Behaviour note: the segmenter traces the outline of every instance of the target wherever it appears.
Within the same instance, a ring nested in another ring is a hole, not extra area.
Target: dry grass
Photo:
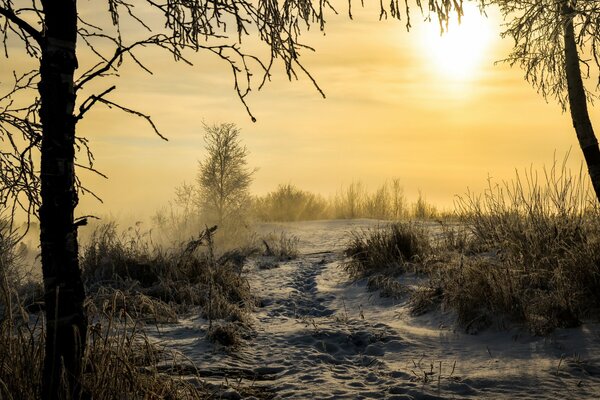
[[[183,356],[175,352],[164,349],[150,341],[144,332],[143,325],[124,312],[118,319],[112,314],[102,314],[98,321],[89,328],[88,344],[84,358],[86,368],[81,379],[85,391],[91,394],[93,399],[138,398],[177,399],[203,399],[208,397],[206,391],[176,376],[177,365],[186,360]]]
[[[181,355],[160,346],[146,335],[147,323],[174,322],[183,303],[200,305],[205,313],[212,312],[212,317],[234,320],[242,319],[251,296],[247,284],[233,265],[231,253],[218,259],[197,250],[202,243],[201,239],[173,253],[161,253],[155,250],[145,241],[127,240],[115,237],[116,227],[108,226],[101,229],[87,248],[81,264],[85,267],[86,282],[91,291],[86,306],[90,323],[83,363],[84,369],[79,379],[85,398],[102,399],[207,399],[214,395],[211,389],[203,387],[195,368],[187,369],[184,377],[180,376],[180,365],[191,363]],[[45,324],[42,313],[29,313],[21,282],[12,272],[18,260],[14,253],[16,241],[0,241],[2,247],[0,293],[0,399],[41,399],[41,374],[44,356]],[[225,345],[240,343],[240,331],[223,328],[222,332],[215,330],[211,336]],[[209,285],[213,288],[210,309],[206,304]],[[64,388],[64,399],[69,400],[69,388]],[[221,322],[217,326],[230,327],[236,324]],[[3,231],[0,239],[8,238]],[[187,294],[173,293],[189,290]],[[144,237],[136,233],[136,238]]]
[[[329,213],[329,205],[323,197],[300,189],[291,184],[279,185],[276,190],[262,197],[257,197],[253,199],[252,210],[255,217],[261,221],[301,221],[322,219],[328,217]]]
[[[5,309],[0,322],[0,398],[13,399],[40,399],[41,385],[41,374],[44,354],[42,342],[38,339],[42,333],[43,322],[38,319],[29,324],[28,316],[24,309],[16,305],[13,298],[10,305],[11,310]],[[6,293],[6,287],[2,290]]]
[[[344,266],[352,279],[359,279],[376,274],[382,274],[396,276],[410,270],[414,271],[427,258],[431,251],[431,244],[428,234],[425,229],[413,223],[396,223],[369,230],[365,230],[352,233],[352,238],[346,250],[347,259]]]
[[[207,338],[211,341],[227,348],[235,350],[242,345],[245,327],[238,323],[227,322],[215,324],[210,327],[207,333]]]
[[[482,195],[468,194],[457,201],[456,217],[460,223],[443,221],[440,232],[434,235],[413,224],[395,224],[374,230],[354,233],[347,252],[346,269],[352,279],[368,278],[369,289],[381,289],[382,294],[394,297],[402,296],[405,291],[397,276],[411,270],[425,274],[427,281],[422,287],[412,292],[412,310],[416,315],[441,307],[456,311],[459,325],[469,332],[476,332],[491,325],[521,324],[535,334],[547,334],[556,328],[577,326],[586,318],[597,317],[600,310],[600,209],[589,187],[587,175],[582,172],[573,175],[564,164],[555,163],[552,168],[537,172],[531,168],[511,181],[496,185],[491,182]]]
[[[298,249],[299,239],[296,235],[291,235],[283,231],[278,234],[274,232],[268,234],[262,237],[261,241],[265,249],[263,255],[269,257],[274,257],[276,261],[288,261],[297,258],[299,254]]]
[[[142,329],[143,323],[134,319],[122,308],[118,316],[113,312],[96,308],[91,301],[88,305],[90,324],[87,340],[88,345],[83,360],[84,369],[80,378],[84,397],[96,399],[134,398],[147,399],[205,399],[209,394],[201,387],[196,387],[181,378],[169,374],[170,368],[164,368],[164,364],[175,365],[181,361],[181,355],[164,349],[151,342]],[[45,324],[42,313],[28,314],[18,295],[18,291],[6,286],[7,279],[0,287],[5,304],[0,320],[0,398],[15,400],[41,399],[41,374],[44,356]],[[117,304],[122,300],[116,293],[108,303]],[[69,388],[64,388],[63,398],[69,400]]]
[[[458,200],[458,213],[469,232],[455,249],[463,254],[431,271],[430,291],[444,307],[456,310],[460,324],[470,331],[476,331],[500,319],[524,324],[532,333],[545,334],[559,327],[577,326],[584,319],[596,315],[600,309],[600,213],[587,183],[587,176],[581,172],[572,175],[563,164],[539,173],[531,169],[523,175],[518,174],[513,181],[497,185],[490,183],[488,189],[481,195],[468,194]],[[422,307],[424,301],[416,301],[417,308]]]
[[[443,294],[439,286],[430,285],[426,286],[421,286],[414,290],[410,294],[411,298],[410,299],[411,314],[416,316],[421,315],[434,310],[438,308],[442,300]]]
[[[21,300],[19,290],[23,282],[20,272],[21,262],[17,248],[17,236],[10,229],[10,224],[0,217],[0,398],[17,399],[31,399],[39,397],[41,381],[41,364],[43,360],[43,351],[37,340],[37,333],[42,325],[38,319],[30,322],[28,314]]]
[[[255,301],[247,281],[241,274],[241,268],[245,254],[231,251],[217,258],[213,253],[212,245],[208,247],[207,236],[208,229],[198,238],[178,247],[167,250],[153,244],[148,234],[132,229],[119,236],[115,223],[99,226],[90,241],[84,248],[81,262],[84,278],[88,292],[98,305],[116,293],[118,302],[114,311],[125,309],[137,318],[154,318],[159,322],[167,322],[172,320],[176,314],[193,306],[201,306],[203,314],[211,319],[242,320]]]
[[[380,290],[380,296],[386,298],[391,298],[397,300],[402,298],[407,295],[409,291],[406,286],[399,282],[394,276],[390,276],[385,274],[377,274],[370,276],[367,280],[367,286],[368,290],[373,291]]]

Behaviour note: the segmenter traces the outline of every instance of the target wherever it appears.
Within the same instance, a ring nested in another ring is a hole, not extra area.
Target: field
[[[404,218],[391,220],[365,218],[298,221],[298,211],[317,198],[286,187],[260,203],[263,210],[283,205],[279,218],[295,214],[294,222],[255,221],[250,225],[193,229],[192,217],[173,214],[152,231],[139,222],[123,230],[116,222],[95,223],[82,238],[80,261],[86,289],[89,326],[80,382],[82,393],[94,399],[132,398],[233,399],[366,399],[497,398],[514,399],[599,398],[600,387],[600,214],[583,179],[563,169],[551,168],[540,180],[533,171],[502,185],[491,185],[481,196],[468,193],[457,200],[455,213],[436,213],[421,197]],[[45,333],[43,292],[31,243],[10,233],[9,226],[4,222],[0,244],[2,282],[0,294],[0,397],[14,399],[39,398]],[[365,195],[350,209],[392,210],[400,197],[386,194],[378,204]]]
[[[465,321],[458,306],[434,288],[440,284],[433,270],[451,264],[448,248],[459,244],[460,223],[417,222],[394,225],[384,221],[357,219],[258,224],[254,250],[247,250],[240,264],[213,261],[212,282],[198,277],[203,264],[188,264],[199,269],[192,274],[181,267],[182,255],[174,262],[175,253],[151,253],[137,232],[137,241],[110,242],[117,235],[106,226],[83,258],[84,268],[97,271],[93,281],[105,283],[90,287],[90,312],[96,323],[92,327],[89,362],[97,365],[96,376],[88,370],[86,379],[97,398],[111,398],[117,391],[129,393],[128,398],[252,398],[345,399],[378,398],[384,399],[427,398],[567,398],[596,399],[600,392],[600,326],[597,317],[584,316],[576,326],[567,328],[556,326],[539,333],[529,321],[516,319],[508,313],[486,316],[486,323]],[[30,367],[41,362],[41,349],[33,343],[41,326],[35,307],[27,307],[29,330],[19,329],[20,317],[3,318],[3,336],[25,345],[21,351],[4,343],[3,354],[22,357],[18,375],[24,381],[10,380],[6,357],[2,363],[4,395],[17,383],[28,387],[20,399],[38,390],[28,379],[39,377]],[[415,247],[430,254],[403,260],[401,256],[384,268],[356,272],[356,244],[362,240],[383,240],[389,232],[426,235],[429,246]],[[115,276],[97,276],[107,270],[90,266],[94,259],[91,249],[101,250],[103,255],[130,267],[116,284]],[[160,274],[160,283],[153,282],[149,273],[139,274],[133,265],[157,266],[169,264],[170,273]],[[100,385],[115,381],[118,388],[111,392]],[[175,277],[172,266],[179,265],[178,273],[191,275]],[[479,304],[470,308],[486,308]]]
[[[281,263],[277,268],[261,269],[251,262],[245,266],[253,292],[261,299],[252,319],[252,334],[235,349],[215,348],[206,339],[207,321],[195,316],[184,318],[179,323],[162,327],[153,337],[186,354],[215,386],[225,378],[237,385],[254,385],[262,387],[275,398],[342,398],[346,399],[375,398],[399,399],[404,398],[597,398],[600,388],[600,324],[592,321],[576,328],[558,329],[546,336],[536,336],[517,326],[502,330],[487,330],[476,335],[466,333],[458,327],[455,311],[437,311],[413,317],[410,296],[381,298],[378,291],[368,291],[366,279],[349,282],[344,270],[344,253],[348,232],[377,227],[379,222],[369,220],[319,221],[262,226],[267,230],[280,229],[299,238],[299,258]],[[416,285],[424,279],[410,273],[408,278],[399,279],[403,284]],[[439,230],[439,223],[426,223],[424,228],[433,233]]]

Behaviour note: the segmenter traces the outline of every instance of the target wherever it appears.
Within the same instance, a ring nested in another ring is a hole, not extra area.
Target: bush
[[[81,262],[84,280],[89,294],[100,304],[109,296],[116,291],[122,294],[114,310],[116,312],[124,308],[140,317],[154,318],[156,314],[153,310],[162,310],[163,316],[172,314],[177,310],[185,309],[190,306],[201,306],[204,314],[212,319],[227,318],[235,320],[243,319],[246,311],[254,304],[254,298],[251,294],[248,282],[240,274],[244,255],[229,252],[218,258],[213,255],[212,237],[214,230],[207,229],[198,238],[176,248],[167,251],[152,243],[148,233],[142,233],[138,228],[132,229],[118,236],[116,224],[110,223],[98,227],[88,244],[84,246]]]
[[[399,179],[394,179],[389,182],[385,182],[373,191],[369,191],[367,186],[359,181],[354,181],[347,186],[343,186],[330,198],[326,199],[319,195],[298,189],[292,184],[279,185],[276,190],[262,197],[256,197],[253,203],[254,215],[257,220],[266,222],[275,221],[298,221],[333,218],[338,219],[346,219],[367,218],[383,220],[402,220],[412,216],[419,219],[430,219],[437,218],[441,215],[432,204],[428,203],[420,192],[417,201],[410,207],[407,201]]]
[[[345,264],[345,269],[353,279],[358,279],[372,275],[376,273],[397,274],[405,272],[416,264],[424,261],[431,251],[431,244],[427,232],[421,227],[413,223],[396,223],[373,229],[353,232],[353,236],[346,250],[347,260]]]
[[[254,201],[254,212],[257,219],[264,222],[276,221],[280,222],[287,221],[300,221],[324,219],[328,217],[328,204],[322,197],[306,191],[301,190],[290,184],[285,185],[279,185],[277,189],[263,197],[256,198]]]
[[[367,195],[366,189],[362,183],[359,181],[357,182],[353,182],[347,187],[342,187],[336,194],[333,202],[334,214],[334,218],[349,219],[360,218],[365,216],[364,210],[365,208],[365,199]]]
[[[458,199],[458,214],[469,230],[469,245],[463,248],[479,249],[481,256],[457,257],[455,261],[432,272],[432,286],[441,291],[444,305],[457,311],[459,322],[469,330],[474,325],[486,326],[499,316],[523,324],[534,333],[545,334],[558,327],[570,327],[579,324],[582,319],[596,314],[600,309],[600,214],[584,174],[572,175],[566,167],[555,165],[539,174],[531,169],[522,177],[518,174],[513,181],[498,185],[489,184],[488,188],[480,197],[470,194]]]
[[[413,205],[413,214],[416,219],[424,220],[429,219],[433,219],[438,217],[438,212],[435,206],[427,202],[425,196],[419,190],[417,201]]]
[[[369,192],[365,186],[359,181],[353,182],[348,187],[343,187],[336,193],[331,206],[334,218],[369,218],[383,220],[400,220],[408,217],[410,213],[405,199],[404,192],[399,179],[394,179],[390,182],[385,182],[373,192]]]
[[[276,261],[288,261],[297,258],[299,253],[298,248],[299,238],[294,235],[290,235],[283,231],[278,235],[274,232],[262,237],[262,242],[265,248],[264,256],[270,257],[274,257]]]

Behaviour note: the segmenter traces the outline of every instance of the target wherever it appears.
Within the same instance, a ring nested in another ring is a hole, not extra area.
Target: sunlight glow
[[[448,78],[461,81],[473,79],[477,73],[477,69],[480,65],[486,53],[490,48],[493,36],[492,22],[482,15],[476,7],[470,7],[464,6],[464,16],[459,24],[456,18],[450,21],[447,31],[440,33],[440,29],[437,23],[424,24],[424,28],[421,35],[424,54],[436,71]]]

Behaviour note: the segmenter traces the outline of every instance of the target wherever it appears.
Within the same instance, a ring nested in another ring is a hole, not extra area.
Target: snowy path
[[[401,349],[403,345],[399,337],[385,324],[372,325],[362,319],[349,319],[345,311],[330,307],[336,299],[335,295],[318,292],[317,279],[327,267],[337,263],[338,254],[331,253],[323,256],[304,256],[291,267],[287,288],[291,289],[288,296],[277,296],[283,292],[279,290],[271,291],[272,302],[258,313],[261,329],[256,342],[258,346],[253,349],[253,356],[267,366],[281,368],[281,374],[274,384],[278,395],[285,398],[320,399],[403,398],[394,395],[410,393],[410,388],[397,386],[397,378],[406,377],[390,372],[379,359],[384,353],[383,347]],[[281,273],[276,270],[269,270],[273,274]]]
[[[348,317],[349,310],[332,308],[338,299],[335,294],[320,292],[317,281],[328,268],[338,268],[339,253],[330,252],[303,256],[278,268],[252,271],[251,286],[260,288],[259,296],[263,299],[263,306],[257,313],[256,336],[235,354],[225,355],[221,352],[210,352],[192,358],[201,366],[232,371],[244,371],[244,376],[254,371],[261,384],[269,383],[277,398],[316,399],[406,399],[405,394],[415,398],[436,398],[425,394],[419,382],[411,382],[412,377],[405,373],[389,369],[381,359],[386,351],[401,351],[405,346],[393,328],[381,323],[370,324],[366,319]]]
[[[364,285],[348,284],[340,267],[342,238],[349,227],[337,221],[295,225],[293,233],[300,237],[301,257],[273,269],[263,270],[251,265],[247,271],[251,286],[263,303],[255,314],[255,334],[236,352],[228,353],[207,343],[205,339],[206,321],[194,318],[164,329],[161,338],[193,360],[201,370],[222,372],[212,374],[222,381],[225,373],[229,382],[240,380],[248,385],[253,381],[270,389],[270,398],[321,399],[421,399],[449,398],[560,399],[565,398],[600,399],[600,337],[597,330],[583,329],[557,332],[553,338],[513,337],[507,331],[470,336],[441,327],[449,317],[439,313],[417,319],[408,316],[406,304],[394,304],[366,291]],[[373,222],[359,221],[354,225],[367,226]]]

